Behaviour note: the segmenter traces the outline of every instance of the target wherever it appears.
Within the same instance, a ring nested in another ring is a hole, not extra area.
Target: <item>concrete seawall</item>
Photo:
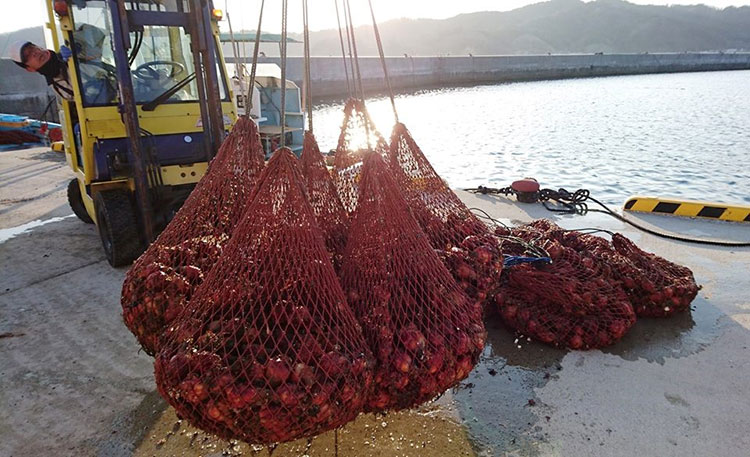
[[[514,56],[410,57],[387,57],[387,64],[393,87],[398,90],[502,82],[573,78],[658,73],[713,71],[750,69],[750,53],[670,53],[666,54],[606,54]],[[338,57],[313,57],[311,65],[312,88],[315,98],[346,96],[346,78],[342,59]],[[375,57],[364,57],[359,60],[365,91],[369,93],[384,91],[383,73],[379,59]],[[302,79],[303,60],[299,57],[289,58],[287,70],[289,78],[300,84]],[[279,63],[279,57],[262,58],[260,62]]]
[[[8,59],[0,59],[0,113],[6,113],[24,115],[33,118],[41,117],[46,107],[56,96],[53,90],[49,89],[43,76],[27,72]],[[54,101],[46,114],[47,121],[58,122],[58,109]]]

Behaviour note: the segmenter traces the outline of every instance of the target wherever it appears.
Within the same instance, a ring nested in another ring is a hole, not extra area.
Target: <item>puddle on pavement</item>
[[[642,359],[664,365],[666,359],[686,357],[701,351],[717,338],[721,332],[720,318],[726,315],[709,302],[700,293],[692,303],[690,313],[678,313],[668,318],[640,318],[633,327],[620,342],[608,348],[603,348],[603,352],[620,356],[626,360],[632,361]]]
[[[54,217],[44,220],[35,220],[19,226],[2,229],[0,229],[0,244],[1,244],[17,236],[33,229],[44,225],[61,221],[76,216],[74,215],[67,215],[69,216]]]
[[[533,456],[540,455],[547,440],[537,423],[541,420],[546,420],[545,415],[538,412],[541,406],[533,390],[542,387],[551,380],[556,379],[562,368],[560,362],[567,352],[524,339],[520,340],[504,327],[499,318],[492,316],[485,320],[488,333],[487,345],[479,364],[454,394],[454,400],[471,439],[475,452],[479,455],[514,455]]]
[[[554,348],[532,341],[520,340],[505,328],[498,317],[491,316],[485,320],[488,333],[488,342],[481,361],[469,377],[454,394],[454,399],[477,455],[521,455],[531,457],[548,453],[548,442],[539,421],[551,421],[551,414],[535,395],[535,391],[561,375],[561,361],[569,351]],[[709,345],[721,332],[720,318],[725,315],[700,295],[694,301],[691,313],[680,313],[665,319],[640,319],[622,341],[601,351],[632,361],[642,359],[663,364],[666,359],[685,357],[699,352]],[[587,352],[577,352],[584,358]]]
[[[331,431],[318,436],[308,444],[308,440],[300,440],[277,446],[272,453],[272,457],[321,457],[325,456],[354,457],[428,456],[445,457],[474,456],[473,450],[463,427],[450,417],[450,413],[439,404],[432,403],[413,411],[393,413],[384,416],[362,415],[336,432]],[[194,428],[177,418],[172,408],[167,408],[149,430],[133,454],[134,457],[202,456],[206,457],[233,456],[269,456],[268,449],[249,445],[245,443],[223,440]]]

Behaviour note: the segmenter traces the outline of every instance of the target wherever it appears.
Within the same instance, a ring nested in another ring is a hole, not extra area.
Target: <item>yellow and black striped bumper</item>
[[[691,217],[697,217],[739,222],[750,222],[750,205],[730,205],[722,203],[685,200],[664,199],[651,197],[636,196],[628,198],[625,203],[623,209],[627,211],[645,212],[652,213]]]

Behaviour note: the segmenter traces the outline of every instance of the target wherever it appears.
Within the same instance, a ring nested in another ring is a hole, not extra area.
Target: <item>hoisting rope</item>
[[[312,102],[311,79],[311,65],[309,29],[308,0],[303,0],[302,4],[303,8],[304,45],[304,51],[305,85],[306,89],[305,96],[308,121],[308,131],[313,134],[313,115]]]
[[[394,95],[388,72],[381,39],[377,22],[375,18],[372,0],[368,0],[370,10],[372,19],[373,27],[382,67],[383,68],[384,76],[393,111],[396,125],[399,121],[399,120],[395,102]]]
[[[356,39],[351,12],[351,6],[349,0],[342,0],[342,3],[344,11],[345,25],[347,29],[347,36],[349,44],[350,58],[352,62],[352,74],[354,90],[352,97],[356,99],[358,95],[364,107],[365,98],[356,44]],[[369,122],[365,120],[364,125],[368,150],[372,150],[371,134]],[[357,83],[359,83],[359,94],[357,94]],[[369,117],[366,113],[365,107],[365,117]]]
[[[347,86],[347,92],[350,97],[354,93],[352,92],[351,85],[349,79],[349,73],[347,65],[346,56],[346,52],[344,44],[339,11],[338,4],[338,0],[334,0],[335,9],[336,11],[338,30],[340,41],[342,56],[343,65],[344,67]]]
[[[346,34],[347,40],[347,46],[349,63],[352,80],[352,87],[349,96],[355,98],[357,93],[357,87],[355,78],[354,61],[352,53],[351,35],[350,34],[348,18],[346,12],[346,7],[345,0],[342,0],[342,14],[344,18],[344,26]]]
[[[240,88],[244,87],[243,86],[243,73],[242,64],[239,57],[239,46],[236,41],[234,36],[232,27],[231,20],[228,8],[228,0],[225,0],[225,8],[229,30],[232,49],[235,59],[235,70],[237,74]]]
[[[286,117],[286,86],[287,46],[287,26],[288,0],[282,0],[282,19],[281,42],[281,98],[280,121],[281,132],[280,147],[285,147],[286,143]]]
[[[261,35],[261,30],[264,6],[265,0],[262,0],[261,3],[259,17],[254,46],[253,57],[250,76],[248,86],[248,92],[246,100],[246,116],[250,118],[250,112],[253,106],[252,97],[255,84],[255,80],[258,58]]]
[[[243,74],[248,74],[246,69],[244,65],[247,61],[247,55],[246,42],[242,40],[241,45],[241,62],[243,62],[242,69],[243,70]],[[238,44],[239,48],[240,44]]]
[[[364,92],[356,44],[356,40],[350,6],[349,0],[343,0],[344,6],[344,11],[347,22],[348,29],[350,30],[351,36],[351,53],[354,64],[356,82],[359,83],[359,93],[360,99],[364,102],[365,99]],[[368,130],[368,144],[369,142],[369,128]],[[356,83],[355,84],[355,92],[356,90]]]
[[[640,230],[655,236],[673,240],[699,244],[732,247],[750,247],[750,242],[737,242],[699,239],[679,236],[661,232],[648,228],[632,221],[611,209],[600,201],[591,197],[589,189],[579,189],[572,193],[563,188],[556,190],[542,188],[539,192],[539,199],[548,211],[584,215],[590,211],[607,214]],[[516,191],[510,187],[502,188],[496,188],[480,186],[476,188],[464,189],[470,192],[488,195],[515,195]],[[552,208],[547,203],[550,199],[562,204],[565,208]],[[603,210],[589,208],[586,201],[591,201],[602,207]]]

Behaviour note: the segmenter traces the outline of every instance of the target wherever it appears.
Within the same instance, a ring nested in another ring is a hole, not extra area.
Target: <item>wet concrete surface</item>
[[[500,455],[507,453],[536,457],[549,448],[546,438],[538,424],[540,417],[535,407],[538,400],[534,389],[542,388],[549,382],[557,378],[562,368],[560,364],[565,355],[565,351],[536,343],[513,334],[504,327],[499,318],[491,315],[486,321],[488,341],[480,362],[455,393],[455,398],[464,423],[467,428],[477,455]]]
[[[586,363],[589,353],[553,348],[512,333],[506,329],[497,316],[489,316],[485,321],[488,333],[487,347],[479,364],[454,395],[455,400],[477,455],[512,455],[539,456],[554,455],[551,435],[543,426],[558,419],[556,412],[543,403],[537,393],[551,383],[555,383],[565,376],[562,363],[569,354],[575,354],[573,366],[574,371]],[[619,343],[600,351],[605,354],[612,354],[625,361],[635,362],[641,360],[663,365],[670,359],[691,356],[705,349],[720,335],[721,328],[728,323],[721,319],[722,313],[704,299],[697,298],[691,313],[684,313],[669,319],[641,319]],[[678,397],[667,397],[676,402],[683,401]]]
[[[747,456],[749,420],[744,412],[750,405],[750,385],[744,381],[750,372],[750,300],[744,291],[750,286],[750,250],[737,248],[701,246],[665,240],[639,232],[609,216],[590,214],[584,217],[553,215],[537,205],[516,205],[502,199],[459,193],[468,206],[479,207],[505,223],[518,223],[542,217],[553,219],[566,229],[597,227],[624,233],[647,250],[691,267],[702,289],[688,312],[665,319],[641,318],[620,342],[598,351],[561,351],[521,339],[511,345],[511,336],[494,317],[487,321],[489,339],[484,358],[470,376],[467,387],[454,396],[478,455],[541,456],[708,456]],[[691,236],[710,234],[712,238],[747,241],[750,236],[748,225],[694,221]],[[686,220],[643,216],[634,220],[669,231],[686,228]]]
[[[73,177],[72,173],[65,163],[64,155],[45,148],[34,148],[16,151],[7,151],[0,154],[0,229],[18,226],[37,219],[71,214],[69,208],[61,207],[66,201],[67,184]]]
[[[154,389],[151,364],[147,356],[138,352],[138,347],[121,321],[118,296],[125,269],[112,269],[104,258],[99,238],[93,225],[83,223],[73,216],[66,199],[66,186],[72,175],[61,154],[39,148],[0,153],[0,232],[6,235],[0,243],[0,334],[11,335],[0,340],[0,456],[130,456],[134,449],[133,435],[127,437],[121,446],[100,453],[100,444],[130,433],[121,424]],[[20,226],[29,230],[12,230]]]
[[[338,432],[338,455],[615,456],[747,456],[750,445],[750,382],[750,301],[746,293],[750,284],[750,252],[746,249],[705,247],[663,240],[636,231],[613,219],[591,214],[585,217],[555,216],[556,222],[567,228],[600,227],[623,232],[646,249],[692,268],[703,287],[690,312],[667,319],[641,319],[619,343],[599,351],[564,351],[514,336],[493,315],[487,319],[488,343],[480,363],[458,388],[420,410],[384,417],[365,415]],[[219,440],[180,422],[155,391],[151,358],[138,351],[137,344],[120,320],[119,293],[125,269],[113,269],[105,262],[95,227],[73,218],[65,200],[65,186],[71,176],[60,156],[39,149],[0,154],[0,234],[13,234],[0,244],[0,400],[0,456],[169,456],[268,455],[268,451]],[[461,199],[507,223],[551,216],[538,206],[522,206],[460,192]],[[272,455],[333,455],[337,437],[332,433],[317,438],[309,449],[304,441],[278,448]],[[746,239],[748,228],[725,225],[704,225],[694,231],[725,238]],[[670,229],[669,221],[657,220],[653,223]],[[40,220],[25,230],[12,229]]]
[[[690,313],[680,313],[667,319],[655,318],[641,318],[618,344],[602,349],[602,352],[615,355],[629,361],[645,360],[663,365],[670,358],[688,357],[695,354],[709,346],[720,334],[722,327],[729,322],[722,319],[723,313],[699,294],[692,304]]]
[[[415,410],[383,415],[364,414],[337,430],[322,434],[311,440],[299,440],[279,445],[272,449],[234,441],[226,441],[201,431],[178,419],[172,408],[165,408],[163,412],[154,422],[134,453],[135,457],[210,456],[227,456],[322,457],[326,456],[353,457],[427,456],[446,457],[470,456],[474,455],[467,433],[461,424],[445,414],[447,405],[439,401],[429,403]]]

